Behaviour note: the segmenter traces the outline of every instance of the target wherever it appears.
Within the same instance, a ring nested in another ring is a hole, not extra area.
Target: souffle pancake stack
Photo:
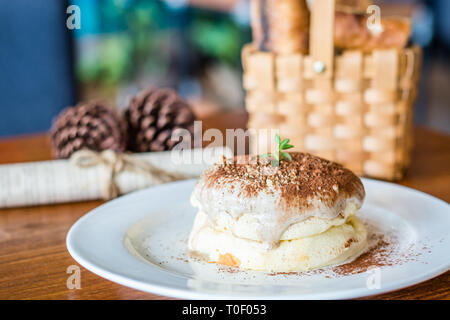
[[[303,271],[325,266],[337,264],[357,256],[366,248],[367,231],[356,215],[364,200],[365,192],[360,179],[349,170],[336,163],[305,153],[293,152],[289,154],[290,160],[279,161],[275,167],[270,158],[249,155],[226,159],[207,170],[197,182],[191,197],[191,203],[198,211],[189,239],[189,250],[209,262],[214,262],[239,268],[272,272],[288,272]]]

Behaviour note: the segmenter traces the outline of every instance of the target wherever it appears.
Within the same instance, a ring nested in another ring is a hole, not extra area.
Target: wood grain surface
[[[77,264],[71,257],[66,249],[65,238],[70,227],[75,221],[90,210],[100,205],[101,201],[9,209],[0,209],[0,299],[167,299],[167,298],[131,289],[111,282],[81,268],[81,289],[68,289],[66,285],[69,274],[66,273],[68,266]],[[416,143],[411,167],[401,184],[420,190],[449,202],[450,198],[450,137],[424,128],[415,128]],[[9,163],[52,159],[47,134],[45,134],[0,140],[0,163]],[[450,299],[450,271],[436,278],[408,288],[369,298],[376,299]],[[243,128],[248,116],[243,112],[233,112],[212,116],[204,120],[202,128]]]

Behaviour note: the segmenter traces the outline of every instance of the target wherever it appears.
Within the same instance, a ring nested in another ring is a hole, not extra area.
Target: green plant
[[[260,158],[265,158],[269,157],[272,158],[271,162],[272,166],[278,166],[281,160],[285,160],[289,161],[293,159],[292,158],[291,155],[287,152],[283,152],[286,150],[293,148],[294,146],[289,144],[290,140],[291,139],[286,139],[282,140],[278,134],[275,134],[276,149],[274,153],[266,153],[261,155]]]

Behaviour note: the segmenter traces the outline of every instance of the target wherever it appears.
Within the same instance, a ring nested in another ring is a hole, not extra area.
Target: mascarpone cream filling
[[[341,225],[346,222],[348,218],[354,216],[363,203],[358,197],[341,198],[331,207],[323,204],[320,198],[311,197],[305,200],[310,203],[309,208],[287,210],[281,206],[274,206],[278,203],[274,198],[279,197],[276,192],[269,194],[261,193],[254,199],[245,199],[246,203],[232,203],[232,199],[241,199],[234,194],[225,193],[217,194],[221,191],[212,189],[203,190],[197,185],[190,198],[192,206],[197,207],[201,213],[207,215],[210,226],[217,230],[228,231],[238,237],[262,242],[268,249],[276,246],[280,240],[288,240],[295,239],[324,232],[331,227]],[[250,210],[242,212],[242,208]]]

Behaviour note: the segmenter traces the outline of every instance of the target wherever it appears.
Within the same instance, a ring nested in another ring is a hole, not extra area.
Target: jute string
[[[102,191],[104,199],[109,200],[121,195],[120,189],[117,183],[116,178],[120,173],[125,171],[149,175],[155,184],[159,184],[182,179],[187,177],[182,175],[168,172],[155,166],[150,163],[130,154],[120,153],[110,150],[99,152],[88,150],[80,150],[71,155],[70,162],[80,168],[89,168],[99,165],[103,165],[108,171],[107,180],[104,182]]]

